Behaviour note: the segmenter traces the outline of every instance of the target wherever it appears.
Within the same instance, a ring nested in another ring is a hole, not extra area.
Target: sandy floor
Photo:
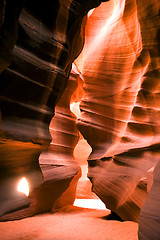
[[[131,222],[125,222],[113,221],[105,220],[104,217],[110,213],[106,210],[97,210],[85,209],[71,206],[58,212],[38,215],[34,217],[29,218],[16,221],[8,222],[0,222],[0,240],[31,240],[35,239],[42,240],[103,240],[138,240],[137,234],[138,224]]]

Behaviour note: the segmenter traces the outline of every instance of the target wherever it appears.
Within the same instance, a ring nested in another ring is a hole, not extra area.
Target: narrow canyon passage
[[[160,85],[160,0],[53,0],[0,0],[0,7],[0,239],[55,239],[59,240],[82,239],[99,239],[158,240],[160,235]],[[120,221],[115,221],[114,217]]]
[[[90,151],[90,148],[83,138],[76,147],[74,154],[76,160],[78,161],[82,168],[82,176],[78,182],[76,199],[74,205],[66,206],[52,213],[39,214],[39,215],[20,220],[5,222],[0,222],[0,240],[92,240],[121,240],[119,239],[128,240],[138,240],[138,236],[137,234],[138,228],[138,224],[133,222],[123,222],[115,220],[107,220],[107,217],[110,213],[110,211],[106,209],[104,205],[101,201],[91,190],[91,184],[87,176],[87,163],[86,159]],[[79,155],[79,152],[83,152],[83,155]]]
[[[138,236],[137,234],[138,228],[138,224],[133,222],[123,222],[116,220],[107,220],[107,218],[110,214],[110,210],[107,210],[105,206],[99,198],[91,190],[92,185],[87,177],[88,167],[87,159],[91,151],[90,147],[85,140],[81,137],[80,141],[79,141],[74,150],[74,157],[80,166],[82,171],[82,175],[77,184],[75,201],[73,205],[68,205],[56,210],[51,213],[40,214],[36,216],[20,220],[11,221],[5,222],[0,222],[0,240],[70,240],[114,240],[138,240]],[[18,190],[28,194],[28,189],[23,178]],[[73,112],[76,113],[78,109],[77,103],[74,108]]]

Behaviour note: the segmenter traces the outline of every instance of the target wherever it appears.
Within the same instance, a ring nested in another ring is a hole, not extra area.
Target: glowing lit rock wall
[[[80,176],[81,176],[81,172],[80,168],[75,160],[73,156],[73,152],[76,145],[79,139],[79,135],[78,131],[76,127],[76,116],[72,113],[70,109],[70,105],[72,102],[71,98],[74,94],[74,101],[76,101],[76,89],[78,86],[78,82],[81,82],[80,74],[76,71],[72,70],[70,76],[68,80],[67,88],[62,95],[55,109],[55,115],[50,124],[50,132],[52,137],[52,141],[48,150],[41,154],[39,161],[44,177],[45,179],[52,182],[65,180],[72,179],[69,188],[63,193],[62,197],[58,198],[54,203],[51,210],[61,207],[65,205],[72,205],[75,199],[76,190],[77,182]],[[56,195],[54,189],[50,195]],[[43,187],[44,191],[44,198],[46,194],[45,191],[45,187]],[[47,190],[47,184],[46,187]]]
[[[75,126],[75,118],[66,107],[63,101],[59,103],[55,118],[51,124],[51,133],[56,135],[48,152],[40,160],[41,170],[38,163],[39,154],[48,147],[51,140],[49,132],[49,125],[54,113],[54,108],[67,85],[67,81],[72,63],[82,50],[84,42],[84,30],[87,12],[102,2],[98,0],[77,0],[33,1],[29,0],[24,3],[22,0],[12,1],[7,0],[0,3],[0,100],[1,114],[0,137],[0,207],[0,215],[21,208],[28,207],[7,217],[10,219],[14,219],[53,209],[62,205],[69,195],[73,196],[78,176],[79,169],[73,158],[73,149],[78,139]],[[139,212],[145,201],[150,190],[149,196],[141,212],[139,236],[142,239],[151,239],[153,230],[155,235],[154,240],[158,236],[157,219],[159,219],[159,198],[157,194],[159,185],[159,165],[156,166],[154,184],[152,174],[154,167],[159,159],[159,96],[160,16],[159,12],[160,6],[159,0],[111,0],[98,7],[89,17],[86,29],[86,42],[84,50],[76,62],[84,77],[84,96],[81,103],[81,114],[77,126],[92,148],[92,152],[89,157],[89,171],[88,175],[93,185],[93,191],[105,202],[106,206],[123,218],[137,221],[139,217]],[[29,198],[15,192],[15,186],[18,179],[25,175],[30,183],[31,194]],[[73,128],[74,134],[67,135],[63,131],[67,125]],[[51,189],[57,193],[46,201],[51,192],[47,189]],[[60,119],[66,123],[59,128]],[[67,180],[63,174],[66,166]],[[59,180],[53,184],[53,176]],[[46,157],[53,154],[54,159]],[[41,169],[45,179],[42,179]],[[73,197],[68,201],[73,203]],[[69,146],[67,153],[65,146]]]
[[[84,95],[80,104],[81,114],[77,123],[78,128],[92,148],[92,152],[89,157],[89,169],[88,176],[92,183],[94,192],[101,198],[108,208],[115,212],[124,219],[138,221],[140,211],[147,197],[150,188],[152,184],[152,167],[154,167],[160,156],[159,101],[159,95],[160,87],[159,83],[160,77],[159,69],[160,51],[160,40],[159,36],[160,28],[160,16],[159,12],[160,6],[160,1],[122,0],[111,1],[106,3],[102,3],[89,17],[86,28],[86,40],[83,52],[76,61],[77,65],[81,69],[84,80]],[[148,204],[148,211],[151,212],[151,205]]]

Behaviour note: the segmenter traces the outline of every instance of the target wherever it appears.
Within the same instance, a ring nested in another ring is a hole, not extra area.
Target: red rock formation
[[[147,196],[147,183],[150,187],[150,181],[148,172],[156,163],[159,158],[159,145],[160,141],[159,124],[159,109],[158,105],[159,83],[159,24],[160,18],[159,13],[160,1],[151,1],[117,0],[104,3],[94,11],[87,22],[86,31],[86,43],[81,56],[76,61],[79,67],[82,67],[82,75],[84,79],[84,96],[80,105],[81,115],[78,121],[78,128],[92,148],[92,152],[89,157],[89,171],[88,175],[91,180],[93,187],[93,191],[101,198],[108,208],[117,213],[121,218],[138,221],[139,216],[139,212],[145,201]]]
[[[155,168],[154,173],[154,181],[152,187],[150,191],[147,199],[140,213],[139,226],[139,230],[138,235],[140,240],[142,240],[159,239],[160,233],[159,225],[160,211],[160,206],[159,208],[160,200],[159,190],[160,184],[159,176],[160,168],[160,163],[159,161]]]
[[[73,150],[77,141],[77,135],[75,125],[75,118],[69,110],[69,99],[66,91],[57,108],[55,119],[51,122],[51,134],[56,136],[53,140],[49,152],[40,159],[41,169],[38,163],[39,156],[42,151],[48,148],[51,138],[49,132],[49,125],[54,113],[54,108],[67,85],[67,81],[72,63],[82,50],[84,41],[84,30],[86,19],[85,15],[90,9],[98,6],[102,1],[96,0],[83,1],[85,0],[46,1],[25,1],[2,1],[0,7],[0,100],[1,114],[0,137],[0,215],[22,208],[27,208],[1,218],[1,220],[18,218],[32,215],[38,212],[49,211],[65,204],[73,202],[79,169],[73,158]],[[150,190],[149,196],[142,210],[140,217],[139,239],[158,239],[159,233],[158,227],[159,215],[159,198],[157,194],[159,185],[159,164],[155,167],[153,187],[151,171],[159,159],[160,134],[159,129],[159,63],[160,51],[159,36],[160,16],[159,12],[160,6],[159,0],[111,0],[94,10],[88,21],[86,31],[86,44],[84,50],[77,63],[82,72],[84,79],[84,96],[80,107],[82,112],[78,122],[79,129],[92,148],[92,152],[89,157],[89,171],[88,175],[93,185],[93,191],[101,198],[108,208],[117,213],[121,218],[138,221],[139,212],[145,201]],[[17,180],[24,175],[29,179],[31,191],[30,199],[15,190]],[[19,20],[19,33],[18,30],[18,20],[22,7],[24,7]],[[71,127],[76,134],[71,134]],[[13,48],[12,61],[11,54]],[[43,182],[41,170],[43,174]]]
[[[77,181],[81,175],[80,167],[78,165],[73,156],[73,152],[76,145],[79,139],[79,135],[78,131],[76,127],[76,116],[72,113],[70,109],[70,105],[72,102],[71,98],[73,93],[75,92],[79,82],[81,81],[80,76],[77,70],[76,72],[72,69],[69,79],[67,87],[62,96],[55,109],[55,115],[50,124],[50,132],[52,137],[52,141],[49,148],[47,152],[42,153],[39,161],[43,174],[46,175],[46,180],[48,177],[48,175],[51,175],[49,181],[53,182],[58,180],[62,181],[64,178],[66,182],[68,179],[72,179],[70,186],[60,199],[57,199],[55,203],[52,203],[53,206],[52,209],[58,208],[68,204],[72,205],[75,199]],[[47,205],[44,200],[43,203],[45,206]],[[53,191],[51,195],[56,194]],[[54,168],[54,174],[52,173]],[[47,190],[47,185],[46,188],[42,187]],[[74,96],[74,101],[76,100]]]
[[[40,190],[35,190],[39,185],[42,190],[46,190],[47,186],[42,184],[42,174],[39,166],[38,159],[41,152],[48,148],[51,138],[49,131],[49,124],[54,114],[54,108],[67,85],[67,81],[73,60],[77,57],[83,47],[84,37],[84,28],[86,20],[85,14],[93,7],[97,6],[102,2],[98,0],[92,1],[74,1],[67,0],[63,1],[55,1],[47,0],[44,4],[44,1],[33,1],[29,0],[24,3],[18,0],[17,2],[5,0],[1,6],[2,18],[0,24],[1,28],[0,35],[0,73],[0,100],[1,114],[0,137],[0,176],[1,180],[0,195],[1,208],[0,215],[29,205],[28,199],[15,191],[15,184],[21,176],[26,176],[30,184],[31,195],[30,200],[31,204],[29,208],[20,212],[21,217],[27,216],[43,210],[48,210],[49,206],[39,206],[35,212],[36,199],[41,196]],[[68,187],[73,176],[65,182],[63,175],[60,189],[58,184],[54,187],[57,193],[56,198],[62,194]],[[44,178],[48,182],[49,175],[43,163]],[[24,6],[19,19],[19,31],[18,28],[18,19],[22,6]],[[55,169],[51,168],[49,172],[55,174]],[[12,58],[11,65],[4,71],[3,71],[10,63],[11,56]],[[18,39],[15,48],[14,45],[18,35]],[[78,171],[74,169],[74,175]]]
[[[43,182],[38,182],[39,187],[35,190],[30,189],[31,192],[28,199],[24,197],[24,200],[20,199],[18,203],[20,208],[24,205],[28,206],[30,202],[29,208],[12,213],[1,217],[1,221],[5,220],[9,220],[18,219],[22,217],[27,217],[40,212],[45,212],[53,210],[64,206],[73,204],[75,198],[76,188],[77,182],[81,174],[80,168],[75,160],[74,161],[73,152],[74,148],[77,143],[79,138],[79,134],[75,124],[76,118],[70,110],[71,99],[72,93],[75,102],[77,94],[73,94],[78,85],[78,82],[81,82],[80,73],[72,71],[68,83],[67,87],[62,95],[60,100],[55,109],[55,116],[52,120],[50,124],[50,131],[52,139],[49,149],[45,152],[40,155],[39,162],[40,166],[43,176]],[[36,182],[35,173],[31,171],[25,175],[29,180],[32,179],[35,185]],[[18,176],[12,184],[13,189],[15,192],[15,186],[17,186]],[[5,202],[2,210],[6,210],[7,208],[6,202]],[[4,192],[6,193],[5,186],[3,183]],[[8,178],[8,187],[10,181]],[[14,206],[12,202],[12,207],[14,210]],[[20,192],[21,198],[23,196]],[[15,196],[18,194],[16,192]]]

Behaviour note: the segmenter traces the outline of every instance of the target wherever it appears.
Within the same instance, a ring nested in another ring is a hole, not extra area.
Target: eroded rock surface
[[[67,87],[63,94],[55,109],[55,115],[50,124],[50,132],[52,137],[52,141],[48,150],[41,154],[39,161],[43,174],[46,178],[46,181],[60,181],[65,180],[72,179],[69,187],[65,193],[63,193],[62,197],[55,202],[52,203],[52,209],[59,208],[65,205],[72,205],[75,199],[76,190],[77,182],[80,176],[81,176],[81,172],[80,168],[75,160],[73,156],[73,152],[76,145],[79,139],[79,133],[76,127],[76,116],[72,113],[70,109],[70,105],[72,102],[71,98],[73,94],[75,96],[73,101],[76,101],[76,96],[75,92],[78,84],[81,80],[79,72],[72,70],[69,78]],[[46,183],[46,187],[43,185],[44,192],[48,188]],[[51,195],[54,193],[55,196],[55,190]],[[43,205],[48,206],[46,203]],[[44,196],[45,199],[45,193]]]
[[[73,1],[69,0],[61,1],[55,1],[47,0],[46,2],[37,0],[33,1],[30,0],[26,1],[16,0],[18,1],[1,0],[0,39],[0,101],[1,116],[0,135],[0,196],[1,206],[0,215],[22,208],[27,207],[30,202],[30,207],[8,218],[11,219],[32,215],[36,212],[46,211],[52,208],[52,204],[69,186],[74,175],[78,173],[79,169],[74,163],[70,170],[72,173],[66,179],[63,175],[61,179],[61,172],[43,163],[40,169],[38,160],[41,152],[47,149],[52,138],[49,132],[49,125],[51,120],[54,115],[54,109],[62,94],[66,87],[73,60],[77,57],[83,48],[84,40],[84,29],[86,20],[85,16],[90,9],[99,5],[102,2],[98,0],[92,1]],[[30,185],[30,201],[22,194],[17,193],[15,184],[22,176],[26,176]],[[50,187],[42,181],[50,179],[58,173],[58,180],[63,180],[55,186],[52,181]],[[46,197],[50,195],[47,188],[51,188],[55,192],[54,199],[49,199],[49,204],[45,203]],[[72,122],[74,127],[74,117],[69,116],[67,120]],[[38,199],[42,198],[43,205]],[[73,139],[73,145],[77,142]],[[64,115],[62,122],[66,119]],[[39,191],[40,187],[42,191]],[[18,203],[23,202],[23,204]]]
[[[156,165],[160,155],[159,149],[160,145],[159,118],[159,70],[160,48],[159,35],[160,17],[159,13],[160,5],[159,1],[154,1],[114,0],[103,4],[93,11],[89,18],[86,28],[86,42],[82,53],[76,62],[81,69],[84,80],[84,96],[80,105],[81,115],[78,120],[78,128],[92,148],[92,152],[88,158],[89,168],[88,176],[92,182],[93,190],[103,201],[107,207],[118,214],[122,219],[138,221],[140,210],[145,202],[152,182],[150,169]]]
[[[66,87],[72,63],[82,50],[84,43],[85,16],[90,9],[98,6],[102,2],[98,0],[82,1],[84,0],[46,1],[16,1],[2,0],[0,4],[0,104],[1,114],[0,137],[0,197],[1,205],[0,216],[19,209],[20,210],[0,218],[2,220],[23,218],[39,212],[50,211],[73,201],[77,181],[80,175],[79,168],[73,157],[73,150],[78,140],[77,130],[75,126],[75,118],[69,109],[71,93],[70,91],[75,83],[72,78],[78,77],[75,73],[71,76],[68,87],[57,107],[55,118],[51,121],[54,114],[54,109]],[[159,159],[160,136],[159,123],[159,87],[160,27],[159,0],[110,0],[94,10],[88,19],[86,30],[86,43],[83,52],[76,62],[84,77],[84,95],[80,107],[82,112],[77,124],[78,128],[93,149],[88,159],[89,165],[88,176],[92,183],[94,192],[101,198],[108,208],[117,213],[122,219],[138,221],[140,210],[144,204],[140,217],[139,238],[150,240],[154,231],[154,239],[158,237],[159,209],[159,198],[157,194],[159,186],[159,164],[155,167],[154,176],[154,184],[152,172]],[[29,179],[31,193],[29,198],[15,191],[16,182],[24,175]],[[52,139],[49,150],[40,157],[40,167],[38,160],[41,152],[47,149]],[[49,126],[51,122],[51,136],[49,132]]]

